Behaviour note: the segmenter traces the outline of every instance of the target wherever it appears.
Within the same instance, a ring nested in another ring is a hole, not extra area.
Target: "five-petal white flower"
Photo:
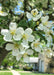
[[[12,55],[15,56],[20,55],[18,54],[22,54],[26,51],[24,51],[24,47],[23,46],[19,44],[14,42],[15,43],[9,43],[7,44],[5,49],[8,51],[12,50]]]
[[[17,27],[16,23],[12,22],[11,22],[9,26],[9,30],[7,29],[3,29],[1,30],[1,34],[4,35],[4,40],[7,41],[12,41],[12,39],[16,40],[18,40],[16,41],[21,40],[23,32],[23,28],[21,27],[17,28]]]
[[[36,41],[35,39],[34,43],[33,41],[31,45],[32,49],[33,49],[37,52],[41,52],[40,43],[38,38]]]
[[[44,54],[48,57],[51,58],[53,54],[51,53],[53,53],[51,49],[52,48],[47,48],[44,50]]]
[[[41,18],[42,14],[41,11],[38,15],[38,10],[37,9],[33,9],[30,14],[28,11],[26,15],[28,19],[33,19],[33,21],[36,21]]]
[[[41,17],[41,20],[42,24],[41,22],[38,28],[41,30],[44,30],[45,33],[47,29],[52,27],[53,22],[48,21],[49,17],[50,16],[44,16],[46,17]]]
[[[29,47],[28,44],[28,42],[32,42],[34,40],[34,36],[32,34],[32,29],[31,28],[27,28],[24,32],[22,36],[22,43],[21,43],[25,48],[26,46]]]

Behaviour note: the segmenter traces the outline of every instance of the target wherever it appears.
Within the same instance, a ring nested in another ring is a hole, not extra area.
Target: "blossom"
[[[44,54],[48,57],[51,58],[52,57],[52,53],[53,53],[51,49],[52,48],[47,48],[44,50]]]
[[[34,40],[36,41],[32,42],[31,46],[32,48],[33,49],[38,52],[41,52],[40,44],[39,40],[40,42],[39,38],[38,40]]]
[[[53,23],[53,22],[48,21],[49,17],[50,16],[44,16],[46,17],[41,17],[41,20],[42,24],[41,22],[38,28],[42,30],[45,30],[46,32],[46,29],[51,28]]]
[[[33,50],[31,49],[27,49],[23,56],[23,60],[24,62],[28,62],[29,60],[29,56],[32,55],[33,55]]]
[[[17,56],[19,53],[23,54],[24,53],[24,49],[22,45],[15,42],[13,43],[8,43],[5,48],[8,52],[9,51],[12,50],[12,54],[13,56]]]
[[[29,47],[28,44],[28,42],[32,42],[34,40],[34,36],[32,34],[32,29],[31,28],[27,28],[22,35],[22,43],[21,43],[25,48],[26,46]]]
[[[51,43],[52,41],[52,36],[47,34],[45,34],[45,37],[48,43]]]
[[[33,54],[33,50],[31,49],[27,49],[23,48],[21,49],[20,50],[16,56],[16,60],[18,61],[23,57],[24,62],[26,57],[26,61],[28,56],[29,57],[28,55],[32,55]]]
[[[26,15],[28,19],[33,19],[33,21],[36,21],[41,18],[41,14],[42,16],[41,11],[39,15],[38,13],[38,10],[37,9],[33,9],[30,14],[28,11]]]
[[[2,11],[2,7],[0,5],[0,16],[7,16],[8,14],[7,13]]]
[[[1,34],[4,35],[4,40],[7,41],[12,41],[12,39],[17,40],[21,40],[22,35],[23,31],[23,28],[21,27],[17,28],[17,26],[15,22],[11,22],[9,26],[9,30],[7,29],[3,29],[1,30]]]

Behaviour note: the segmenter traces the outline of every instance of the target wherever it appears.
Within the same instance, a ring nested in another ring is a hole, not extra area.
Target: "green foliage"
[[[19,27],[23,27],[25,30],[28,26],[28,24],[25,19],[24,19],[20,21],[18,25]]]
[[[35,28],[36,24],[36,22],[33,22],[33,20],[29,21],[28,22],[28,27],[32,28],[33,30]]]
[[[32,71],[34,69],[31,67],[25,66],[23,69],[23,70],[28,71]]]
[[[0,46],[2,46],[5,42],[3,39],[3,37],[4,36],[0,35]]]

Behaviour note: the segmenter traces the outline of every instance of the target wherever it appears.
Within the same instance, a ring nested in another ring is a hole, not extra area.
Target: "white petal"
[[[27,12],[26,15],[29,20],[30,18],[31,20],[32,16],[31,14]]]
[[[34,40],[34,36],[32,35],[30,35],[28,39],[28,41],[32,42]]]
[[[13,37],[14,40],[21,40],[22,36],[20,33],[19,34],[15,34]]]
[[[19,27],[18,29],[17,27],[16,34],[21,34],[21,36],[24,32],[24,29],[21,27]]]
[[[45,25],[44,27],[42,23],[41,23],[38,28],[38,29],[43,30],[47,29],[46,28]]]
[[[41,50],[39,46],[36,48],[35,49],[36,52],[41,52]]]
[[[24,48],[25,46],[25,49],[29,48],[28,41],[24,40],[23,41],[21,44]]]
[[[20,50],[24,50],[24,49],[23,45],[20,45]]]
[[[3,16],[2,12],[1,14],[0,12],[0,16]]]
[[[33,17],[33,20],[36,21],[41,18],[42,14],[41,13],[39,14],[35,17]]]
[[[52,22],[48,22],[48,25],[45,25],[50,28],[51,26],[52,28]]]
[[[15,22],[11,22],[9,26],[10,30],[18,28],[17,27],[17,26]]]
[[[32,29],[31,28],[27,28],[25,31],[25,33],[30,34],[32,33]]]
[[[31,49],[29,49],[25,52],[29,55],[32,55],[33,54],[33,50]]]
[[[41,17],[41,20],[44,24],[44,22],[48,21],[49,17],[50,16],[44,16],[46,17]]]
[[[25,49],[21,44],[20,46],[20,54],[24,54],[25,53]]]
[[[25,52],[25,48],[24,50],[20,50],[20,54],[22,54],[22,56]]]
[[[7,51],[12,50],[14,46],[13,44],[8,43],[5,48]]]
[[[2,16],[6,16],[9,15],[5,12],[4,12],[0,15]]]
[[[9,30],[7,29],[2,29],[1,32],[2,35],[4,35],[8,34]]]
[[[17,56],[19,54],[19,50],[13,50],[12,53],[13,56]]]
[[[19,53],[16,57],[16,60],[19,61],[21,59],[22,55],[20,54]]]
[[[0,6],[0,12],[2,10],[2,6]]]
[[[6,41],[12,41],[12,35],[8,32],[4,37],[3,39]]]

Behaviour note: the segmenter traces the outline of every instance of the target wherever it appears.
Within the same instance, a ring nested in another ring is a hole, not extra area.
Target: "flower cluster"
[[[27,15],[26,15],[28,19],[32,19],[33,21],[36,22],[36,23],[38,25],[36,29],[41,31],[45,33],[42,35],[45,36],[46,40],[47,40],[46,49],[45,48],[43,49],[44,54],[47,54],[48,56],[49,57],[53,55],[53,52],[51,48],[49,51],[47,47],[50,47],[52,45],[52,41],[54,40],[52,39],[52,34],[54,36],[54,31],[53,31],[53,21],[48,21],[49,20],[49,16],[47,15],[46,16],[43,16],[44,13],[42,12],[39,13],[37,9],[33,9],[31,12],[31,13],[27,12]],[[37,50],[37,52],[39,50],[40,51],[39,46]],[[36,50],[35,47],[31,47]],[[39,20],[41,21],[39,22]],[[37,48],[37,45],[36,48]],[[38,43],[39,44],[39,43]],[[45,51],[46,50],[46,51]]]
[[[50,57],[53,55],[53,50],[52,52],[51,48],[43,48],[42,50],[42,44],[41,46],[40,38],[36,39],[35,37],[36,36],[32,34],[34,33],[33,30],[30,28],[26,28],[24,31],[23,27],[17,27],[17,24],[15,22],[11,22],[9,26],[9,29],[3,29],[2,28],[1,33],[4,37],[3,38],[6,42],[10,42],[7,44],[6,45],[5,49],[8,51],[12,50],[12,55],[15,56],[17,61],[19,61],[23,56],[23,60],[27,62],[28,59],[29,61],[29,56],[33,55],[35,51],[40,53],[43,52],[44,52],[44,53],[47,57],[47,54],[49,58]],[[47,20],[50,18],[47,16],[42,16],[42,15],[41,11],[40,14],[37,9],[33,9],[30,14],[28,11],[26,15],[28,19],[32,19],[33,21],[37,21],[38,24],[40,25],[37,26],[37,29],[43,31],[45,33],[45,37],[47,41],[47,45],[51,45],[50,44],[52,40],[52,38],[51,34],[54,35],[53,33],[52,26],[53,23]],[[41,18],[41,22],[39,24],[38,22],[38,20]]]
[[[40,43],[39,40],[35,40],[35,36],[31,34],[33,33],[33,32],[31,28],[28,28],[24,30],[22,27],[17,27],[17,24],[13,22],[11,22],[9,26],[9,30],[7,29],[3,29],[2,28],[1,33],[4,37],[3,39],[8,42],[11,42],[6,45],[6,50],[10,51],[11,49],[12,51],[12,55],[17,57],[15,58],[19,61],[21,58],[22,57],[23,57],[26,58],[24,57],[28,58],[28,56],[32,55],[34,51],[34,50],[38,52],[41,52],[41,48],[39,47]],[[30,44],[30,45],[29,46],[29,44]],[[31,49],[30,50],[30,48],[31,48]],[[24,59],[24,61],[25,61],[25,60]]]

